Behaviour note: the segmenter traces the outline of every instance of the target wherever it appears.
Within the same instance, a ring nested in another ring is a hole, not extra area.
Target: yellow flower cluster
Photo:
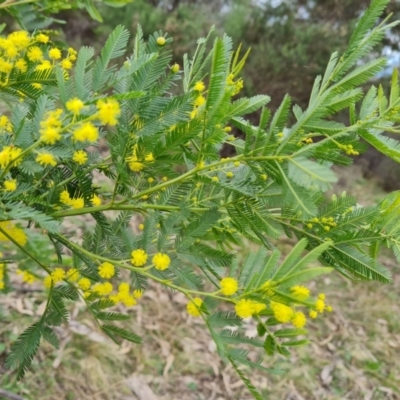
[[[239,93],[244,86],[243,79],[241,78],[236,81],[234,81],[234,76],[233,74],[229,74],[227,79],[226,82],[228,86],[227,90],[230,92],[231,96],[233,96]]]
[[[104,282],[100,283],[96,283],[93,287],[93,292],[98,295],[110,299],[115,305],[121,303],[128,307],[136,305],[136,299],[139,299],[143,295],[142,291],[137,289],[130,292],[130,287],[129,283],[123,282],[119,285],[117,293],[113,293],[113,285],[109,282]],[[91,281],[87,278],[81,278],[78,282],[78,287],[84,291],[84,297],[87,298],[92,292],[88,291],[91,287]]]
[[[290,290],[294,296],[301,300],[306,300],[310,295],[310,290],[307,288],[303,286],[295,286],[290,289]]]
[[[0,166],[3,170],[4,169],[8,166],[18,166],[22,161],[22,157],[20,157],[23,150],[17,147],[8,146],[4,146],[0,152]]]
[[[35,276],[28,271],[27,270],[23,270],[17,269],[17,274],[21,276],[22,277],[22,281],[28,283],[28,284],[32,284],[37,280]]]
[[[71,282],[77,282],[77,279],[78,281],[80,274],[79,276],[79,272],[76,268],[72,268],[68,270],[66,274],[66,278]]]
[[[93,194],[93,195],[90,201],[91,201],[92,205],[95,206],[100,206],[102,203],[101,199],[95,194]]]
[[[29,71],[41,71],[54,69],[56,60],[65,71],[72,68],[72,62],[76,60],[76,56],[77,52],[73,49],[69,47],[67,56],[62,60],[62,51],[56,47],[52,47],[48,48],[47,44],[49,43],[50,39],[46,34],[39,33],[32,37],[27,31],[16,31],[5,37],[0,37],[0,86],[9,84],[9,80],[11,73],[16,74],[23,74]],[[41,83],[37,82],[35,87],[41,87]]]
[[[293,304],[285,304],[277,301],[270,301],[269,306],[276,320],[281,323],[290,323],[297,328],[303,328],[306,324],[307,320],[304,313],[295,309],[292,305],[300,302],[300,304],[309,298],[310,294],[310,290],[306,287],[298,285],[290,288],[292,299]],[[241,299],[236,301],[235,308],[236,314],[241,318],[248,318],[259,313],[268,307],[266,304],[250,299]],[[325,306],[325,294],[320,294],[314,304],[307,303],[303,303],[311,309],[309,316],[312,318],[316,318],[318,314],[324,311],[332,311],[332,306]],[[222,293],[228,295],[236,293],[238,286],[236,281],[232,278],[224,278],[220,283]],[[256,290],[260,292],[267,298],[274,296],[274,283],[271,281],[266,281]]]
[[[113,291],[113,287],[111,283],[109,282],[103,282],[101,283],[96,283],[93,288],[93,291],[98,294],[102,296],[108,295]]]
[[[115,99],[109,99],[105,100],[101,99],[97,102],[96,106],[98,110],[98,117],[103,125],[107,124],[113,126],[117,124],[117,118],[120,116],[121,112],[119,104]]]
[[[17,188],[17,183],[16,179],[8,179],[10,180],[5,180],[3,184],[4,190],[7,191],[12,192],[16,190]]]
[[[114,304],[121,303],[128,307],[136,304],[136,299],[139,299],[143,295],[142,291],[137,289],[130,292],[130,285],[124,281],[119,285],[117,293],[113,293],[113,285],[109,282],[99,282],[93,285],[90,279],[85,277],[81,277],[78,270],[76,268],[72,268],[65,272],[62,268],[55,268],[44,280],[45,287],[49,288],[57,283],[67,279],[70,282],[76,282],[78,288],[83,291],[84,298],[88,297],[93,293],[99,296],[107,298],[113,301]],[[115,268],[111,263],[105,262],[98,267],[99,276],[105,279],[111,279],[115,274]]]
[[[303,142],[306,144],[310,144],[313,143],[313,139],[310,137],[306,137],[308,138],[303,138],[302,141]]]
[[[88,159],[88,157],[87,153],[83,150],[79,150],[73,153],[73,161],[80,165],[82,165],[86,163]]]
[[[236,279],[229,277],[225,277],[227,278],[223,278],[220,282],[221,293],[227,296],[230,296],[236,293],[238,289],[238,283]]]
[[[66,102],[66,109],[71,112],[75,115],[79,115],[81,110],[83,109],[84,105],[83,101],[76,97],[71,99]]]
[[[83,208],[85,205],[84,200],[82,197],[74,198],[71,199],[69,194],[67,190],[65,190],[61,192],[60,197],[60,202],[71,207],[75,209]]]
[[[164,46],[166,42],[166,39],[163,37],[161,36],[157,38],[156,43],[160,46]]]
[[[116,304],[121,303],[125,305],[126,307],[130,307],[136,305],[137,303],[136,299],[139,299],[142,295],[142,291],[140,290],[134,290],[131,294],[130,291],[130,286],[127,282],[122,282],[118,287],[118,292],[109,296],[110,300],[111,300]]]
[[[270,305],[276,319],[280,322],[285,323],[289,322],[292,318],[294,314],[294,312],[292,308],[284,304],[272,301]]]
[[[357,151],[355,151],[352,145],[345,145],[339,144],[338,147],[346,152],[347,155],[358,155],[361,154]]]
[[[166,270],[169,266],[171,261],[168,255],[164,253],[159,252],[154,255],[152,259],[152,263],[157,270]],[[136,249],[131,252],[131,263],[136,267],[143,267],[146,263],[148,258],[148,254],[142,249]]]
[[[141,267],[145,265],[147,261],[148,257],[147,253],[142,249],[137,249],[131,252],[131,263],[136,267]]]
[[[0,133],[12,133],[12,129],[13,129],[11,122],[7,116],[3,115],[1,116],[0,117]]]
[[[175,63],[174,63],[171,68],[172,73],[176,74],[177,73],[180,71],[180,67],[179,64]]]
[[[98,268],[99,276],[105,279],[109,279],[114,276],[115,272],[115,268],[112,264],[108,262],[103,262]]]
[[[57,109],[47,113],[46,117],[40,124],[41,128],[39,132],[41,141],[46,144],[53,145],[61,139],[61,132],[62,120],[61,122],[62,109]]]
[[[205,90],[205,86],[204,82],[200,81],[197,81],[194,86],[193,88],[195,91],[202,92]]]
[[[276,320],[282,323],[286,323],[290,322],[297,328],[303,328],[306,324],[306,316],[301,312],[295,310],[291,307],[285,304],[279,303],[280,302],[271,301],[270,306]],[[322,293],[320,293],[309,314],[310,318],[316,318],[318,315],[318,313],[322,313],[325,311],[331,312],[334,308],[325,305],[325,295]],[[290,290],[293,295],[298,299],[302,301],[306,300],[309,297],[310,293],[309,289],[303,286],[293,286]]]
[[[257,314],[266,308],[266,305],[262,303],[253,300],[247,299],[241,299],[236,303],[235,307],[235,311],[237,315],[241,318],[248,318],[255,314]]]
[[[27,241],[27,238],[25,232],[21,229],[17,227],[10,221],[3,221],[1,222],[0,223],[0,228],[4,231],[16,242],[21,246],[25,245]],[[0,233],[0,242],[5,241],[9,241],[9,240],[6,235],[4,235],[1,231]]]
[[[202,92],[204,92],[206,87],[203,81],[197,81],[194,86],[193,90],[200,93],[198,95],[195,99],[193,104],[194,106],[193,110],[190,113],[190,118],[193,119],[197,116],[200,112],[201,107],[206,103],[206,99],[203,95]]]
[[[48,288],[49,288],[53,285],[56,285],[57,283],[62,281],[67,278],[67,274],[62,268],[58,267],[52,271],[50,275],[47,276],[44,280],[44,286]]]
[[[86,291],[90,289],[91,285],[91,281],[87,278],[84,277],[78,280],[78,287],[83,290]]]
[[[315,226],[313,225],[316,224],[322,225],[323,229],[327,232],[329,232],[332,227],[336,227],[338,225],[333,217],[327,217],[329,218],[323,217],[320,219],[316,217],[315,217],[309,221],[306,225],[307,228],[311,229]]]
[[[57,161],[55,157],[51,153],[43,152],[44,153],[39,153],[36,158],[36,160],[40,165],[45,166],[53,166],[53,167],[57,165]]]
[[[76,268],[71,268],[66,271],[64,269],[57,267],[44,280],[44,286],[48,288],[64,280],[68,280],[71,283],[76,283],[77,287],[78,288],[83,291],[84,298],[87,298],[93,294],[96,295],[95,298],[102,297],[109,299],[115,304],[121,303],[128,307],[132,306],[136,304],[136,300],[142,297],[143,293],[140,289],[136,289],[131,292],[129,283],[123,282],[118,286],[118,291],[113,293],[113,284],[107,281],[103,282],[98,282],[93,285],[90,279],[86,277],[82,277]],[[99,276],[104,279],[109,279],[115,276],[116,269],[110,262],[104,262],[98,266],[98,270]],[[28,281],[28,276],[25,271],[21,271],[21,274],[26,274],[24,281]],[[33,275],[29,279],[36,279]]]
[[[200,310],[203,303],[203,299],[197,297],[195,298],[187,304],[187,310],[188,314],[194,317],[199,317],[201,314]]]
[[[306,324],[306,318],[304,313],[295,311],[290,307],[284,304],[277,302],[272,301],[270,305],[273,312],[274,316],[278,321],[282,323],[286,323],[290,322],[297,328],[303,328]]]
[[[148,162],[152,162],[155,160],[152,152],[145,155],[144,160],[139,160],[138,155],[138,149],[136,143],[133,147],[132,151],[132,155],[126,158],[126,160],[130,169],[135,172],[140,172],[145,166],[144,162],[142,161]]]
[[[163,253],[157,253],[153,256],[152,261],[152,262],[154,266],[157,270],[164,270],[168,268],[170,264],[170,259],[168,255]]]
[[[73,138],[74,140],[79,142],[83,142],[87,141],[93,143],[97,140],[99,135],[98,128],[95,126],[90,122],[86,122],[82,124],[73,132]]]
[[[315,318],[318,316],[318,313],[322,313],[325,311],[330,312],[334,311],[333,310],[332,306],[327,306],[325,303],[325,294],[321,293],[318,296],[318,298],[315,303],[314,308],[314,310],[310,311],[309,316],[314,319]]]

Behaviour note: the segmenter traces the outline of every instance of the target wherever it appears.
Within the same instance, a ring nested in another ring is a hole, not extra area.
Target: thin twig
[[[2,396],[8,399],[13,400],[25,400],[24,398],[16,394],[0,388],[0,396]]]

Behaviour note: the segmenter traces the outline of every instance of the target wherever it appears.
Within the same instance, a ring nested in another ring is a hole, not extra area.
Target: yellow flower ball
[[[78,281],[80,275],[78,269],[74,268],[71,268],[71,269],[67,271],[66,276],[69,281],[74,282]]]
[[[280,322],[285,323],[289,322],[292,318],[294,314],[293,309],[290,307],[284,304],[272,301],[271,304],[271,308],[273,312],[276,319]]]
[[[60,64],[63,69],[67,70],[71,69],[73,65],[70,59],[66,58],[67,59],[62,60]]]
[[[126,307],[130,307],[135,305],[137,304],[136,300],[133,296],[129,295],[125,296],[124,295],[121,299],[121,301]]]
[[[310,290],[307,288],[303,286],[295,286],[290,289],[290,290],[293,294],[293,295],[299,299],[304,300],[308,298],[310,294]]]
[[[102,124],[106,125],[106,124],[114,126],[118,123],[117,119],[121,113],[120,107],[118,101],[114,99],[109,99],[105,100],[101,99],[95,104],[98,110],[98,116]]]
[[[67,190],[65,190],[61,192],[60,197],[60,202],[61,202],[68,205],[70,204],[71,200],[70,196]]]
[[[99,275],[104,279],[109,279],[114,276],[115,272],[115,268],[112,264],[108,262],[103,262],[98,268]]]
[[[237,315],[241,318],[248,318],[252,316],[254,312],[254,308],[253,301],[252,301],[248,299],[243,299],[237,302],[235,306],[235,311]]]
[[[103,283],[97,283],[93,288],[94,291],[100,295],[107,295],[111,293],[113,289],[113,287],[111,283],[109,282],[105,282]]]
[[[50,48],[48,55],[49,53],[49,58],[54,59],[52,60],[57,60],[61,58],[61,51],[57,48],[52,48],[51,50]]]
[[[157,270],[164,270],[168,268],[170,264],[170,259],[168,255],[163,253],[158,253],[153,256],[152,261],[153,264]]]
[[[61,268],[55,268],[53,272],[51,273],[51,277],[54,283],[56,283],[62,281],[66,276],[66,275],[65,271]]]
[[[84,203],[84,199],[82,198],[78,198],[74,199],[71,199],[69,204],[72,208],[77,209],[84,208],[85,204]]]
[[[48,43],[49,39],[49,36],[48,36],[44,34],[41,33],[39,34],[35,37],[36,41],[41,42],[39,43],[44,43],[44,44]]]
[[[306,318],[303,312],[295,312],[294,316],[291,321],[293,325],[297,328],[303,328],[306,324]]]
[[[158,37],[156,41],[159,46],[164,46],[166,42],[166,39],[165,38],[161,36],[162,37]]]
[[[16,190],[17,188],[17,183],[16,179],[12,179],[4,181],[3,186],[5,191],[7,191],[11,192]]]
[[[20,58],[14,65],[20,72],[25,73],[28,69],[28,65],[24,59],[22,58]]]
[[[323,300],[319,299],[318,299],[315,304],[315,310],[318,312],[322,313],[324,311],[325,307],[325,302]]]
[[[205,84],[201,81],[197,81],[194,86],[194,90],[196,91],[203,92],[205,89]]]
[[[147,261],[148,257],[147,253],[142,249],[137,249],[131,252],[131,262],[134,266],[139,267],[141,267],[145,265]]]
[[[35,62],[39,62],[43,60],[43,54],[42,50],[38,47],[36,46],[32,46],[34,47],[30,47],[27,53],[27,57],[30,61]]]
[[[48,153],[41,153],[36,157],[36,161],[41,165],[45,166],[49,165],[52,166],[56,166],[57,164],[57,162],[55,158],[52,154]]]
[[[227,278],[223,278],[220,282],[221,293],[227,296],[230,296],[236,293],[238,289],[238,283],[236,279],[229,277],[225,277]]]
[[[203,105],[206,101],[205,97],[201,95],[199,96],[195,99],[194,104],[197,107],[199,107]]]
[[[178,73],[180,69],[180,68],[179,64],[175,63],[171,68],[171,71],[174,73]]]
[[[102,203],[101,199],[100,199],[95,193],[91,199],[91,202],[93,206],[100,206]]]
[[[130,289],[130,287],[129,283],[125,282],[124,282],[120,283],[120,284],[118,288],[118,291],[121,293],[129,293]]]
[[[43,283],[46,288],[50,288],[53,284],[53,281],[51,276],[49,274],[48,277],[47,275],[43,281]]]
[[[73,155],[72,160],[77,163],[77,164],[82,165],[86,163],[88,159],[88,157],[87,153],[83,150],[79,150],[73,153]]]
[[[58,141],[61,139],[60,129],[52,127],[48,127],[45,129],[40,130],[40,135],[41,133],[40,139],[46,144],[53,145]]]
[[[200,310],[203,303],[203,299],[197,297],[195,298],[187,304],[187,310],[188,314],[194,317],[199,317],[201,314]]]
[[[154,153],[149,152],[151,153],[148,153],[145,157],[145,161],[150,162],[154,161],[155,160],[153,154]]]
[[[95,127],[92,123],[88,122],[86,122],[74,131],[73,136],[74,141],[84,142],[86,141],[94,143],[98,138],[99,133],[97,127]]]
[[[144,168],[144,164],[138,161],[132,161],[128,164],[130,169],[134,172],[139,172]]]
[[[76,97],[74,97],[66,102],[66,106],[67,110],[72,112],[74,115],[78,115],[83,108],[84,108],[84,104],[83,101]]]
[[[8,117],[4,115],[2,116],[0,116],[0,129],[11,133],[12,131],[12,125]]]

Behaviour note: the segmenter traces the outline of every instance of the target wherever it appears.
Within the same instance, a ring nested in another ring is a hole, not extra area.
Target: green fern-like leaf
[[[33,324],[22,333],[12,345],[5,364],[7,368],[17,368],[17,378],[18,380],[22,379],[26,371],[31,364],[34,356],[37,352],[43,332],[44,327],[42,321]]]
[[[108,69],[109,62],[114,59],[123,55],[126,50],[127,45],[129,37],[129,31],[119,24],[110,35],[106,42],[106,43],[101,52],[100,56],[97,60],[94,66],[93,79],[93,91],[99,91],[101,90],[115,68],[115,66]]]
[[[137,335],[122,328],[117,327],[112,325],[105,325],[107,324],[101,326],[102,330],[114,340],[115,340],[115,336],[118,336],[124,339],[134,343],[139,344],[142,342],[142,339]]]

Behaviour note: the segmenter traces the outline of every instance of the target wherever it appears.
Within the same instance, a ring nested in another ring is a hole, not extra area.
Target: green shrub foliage
[[[383,132],[399,132],[400,104],[397,70],[393,74],[390,96],[373,86],[365,95],[361,87],[387,64],[383,57],[360,63],[396,22],[375,24],[389,0],[375,0],[360,19],[344,55],[332,54],[324,75],[316,77],[307,109],[294,105],[287,94],[273,116],[268,109],[269,96],[240,97],[243,82],[240,75],[248,54],[233,49],[230,36],[217,37],[208,52],[210,36],[198,40],[194,58],[172,59],[172,39],[160,31],[145,39],[139,26],[134,39],[134,49],[121,66],[115,61],[125,54],[130,34],[122,25],[115,28],[97,57],[92,47],[83,47],[78,51],[55,44],[47,31],[16,31],[0,39],[0,96],[4,112],[0,119],[0,292],[9,293],[18,279],[42,287],[48,298],[44,314],[13,343],[6,363],[22,379],[43,339],[58,347],[54,326],[68,323],[68,304],[77,301],[84,302],[101,330],[118,343],[124,339],[139,344],[143,339],[120,325],[130,315],[119,310],[136,306],[150,281],[183,294],[188,298],[187,311],[193,317],[202,318],[224,361],[230,362],[256,399],[262,398],[248,378],[243,365],[271,373],[280,372],[263,367],[263,358],[276,352],[288,358],[291,348],[307,343],[306,318],[316,318],[332,310],[322,293],[312,296],[304,283],[334,270],[351,279],[390,283],[390,272],[376,259],[382,247],[390,248],[400,261],[399,192],[390,193],[379,205],[364,207],[346,193],[327,199],[324,194],[337,179],[332,165],[346,166],[366,148],[365,142],[396,161],[400,161],[400,144]],[[283,259],[275,244],[284,235],[298,242]],[[257,324],[258,338],[245,337],[242,321],[252,317]],[[223,159],[218,154],[225,143],[235,147],[235,156]],[[74,228],[80,215],[86,217],[83,237],[77,236]],[[341,110],[349,110],[349,125],[335,121],[335,115]],[[243,260],[238,253],[245,243],[254,243],[254,250]],[[261,109],[259,125],[248,123],[245,115]],[[251,345],[260,349],[258,362],[247,357]],[[231,135],[232,126],[244,133],[244,141]],[[293,115],[296,123],[288,125]]]

